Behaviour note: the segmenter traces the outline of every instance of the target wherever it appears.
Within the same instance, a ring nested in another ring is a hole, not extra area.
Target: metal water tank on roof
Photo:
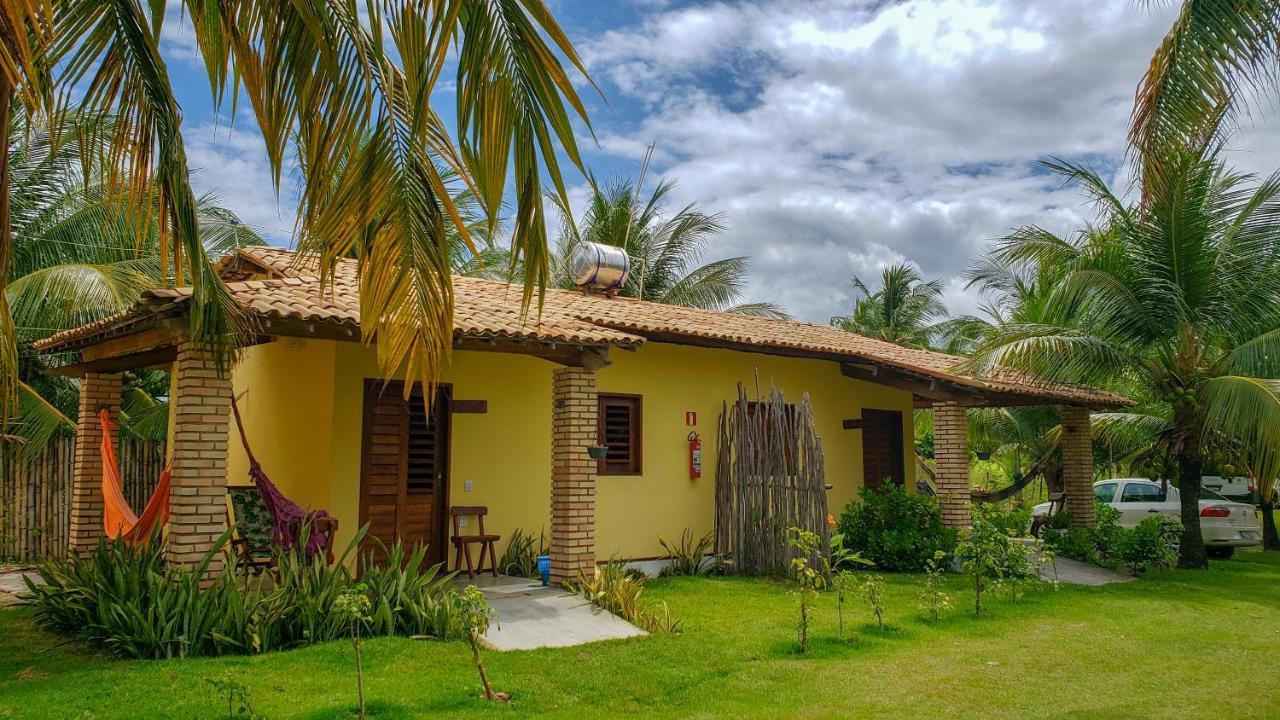
[[[581,242],[571,253],[568,264],[569,276],[577,287],[604,290],[620,289],[625,285],[629,271],[630,259],[623,248],[591,242]]]

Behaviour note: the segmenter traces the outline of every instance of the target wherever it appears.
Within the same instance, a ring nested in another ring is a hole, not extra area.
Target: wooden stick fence
[[[716,470],[716,552],[727,559],[735,572],[743,574],[787,574],[794,553],[788,545],[787,530],[793,526],[816,533],[822,540],[821,548],[828,547],[827,503],[822,445],[814,429],[812,411],[807,393],[798,407],[785,402],[781,391],[773,387],[768,397],[749,403],[743,383],[738,384],[738,402],[723,406],[719,421],[719,437]]]
[[[52,439],[43,454],[25,461],[17,459],[15,447],[8,445],[0,446],[0,559],[21,562],[35,561],[65,553],[69,536],[70,498],[74,441],[70,436]],[[164,443],[123,437],[119,442],[118,454],[125,497],[133,508],[139,511],[144,507],[155,486],[166,459]]]

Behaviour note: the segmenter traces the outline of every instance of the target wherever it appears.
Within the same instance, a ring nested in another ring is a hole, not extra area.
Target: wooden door
[[[367,379],[364,390],[364,413],[361,473],[361,524],[369,523],[369,538],[376,538],[389,547],[399,538],[408,548],[420,543],[427,548],[427,563],[443,562],[446,556],[449,453],[450,387],[437,385],[436,397],[429,411],[424,407],[421,388],[415,388],[408,401],[403,398],[403,383]],[[377,543],[368,542],[378,561],[384,559]]]
[[[901,411],[863,409],[861,427],[862,431],[864,484],[867,488],[878,489],[887,481],[900,485],[904,484],[905,476],[903,442],[903,417]]]

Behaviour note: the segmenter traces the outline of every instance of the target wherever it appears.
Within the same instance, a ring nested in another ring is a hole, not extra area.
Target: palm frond
[[[1204,430],[1222,436],[1229,442],[1238,443],[1248,455],[1261,456],[1280,448],[1280,380],[1258,378],[1234,375],[1227,375],[1206,380],[1199,388],[1200,404],[1204,413]]]
[[[723,309],[724,312],[739,314],[749,316],[783,320],[792,320],[792,316],[781,306],[771,302],[755,302],[753,303],[739,303]]]
[[[1168,147],[1185,147],[1220,138],[1222,130],[1216,119],[1246,91],[1261,90],[1274,83],[1277,53],[1280,48],[1280,10],[1271,0],[1242,0],[1225,3],[1210,0],[1188,0],[1182,3],[1180,14],[1152,58],[1137,91],[1129,140],[1147,166],[1153,156]]]

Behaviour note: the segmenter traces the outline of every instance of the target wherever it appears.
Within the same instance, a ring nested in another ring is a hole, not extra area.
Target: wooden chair
[[[1030,535],[1035,538],[1041,537],[1044,529],[1049,526],[1055,516],[1060,513],[1065,509],[1065,492],[1063,493],[1051,493],[1049,496],[1049,507],[1046,515],[1033,517],[1030,530]]]
[[[324,549],[325,557],[327,565],[333,565],[335,561],[335,556],[333,551],[335,539],[339,525],[338,519],[331,516],[315,518],[312,522],[309,533],[323,533],[325,538]],[[301,529],[291,524],[289,531],[293,537],[301,534]]]
[[[226,496],[227,525],[233,530],[230,546],[234,562],[249,574],[256,576],[275,568],[276,558],[271,549],[272,526],[270,517],[255,486],[229,487]]]
[[[253,486],[234,486],[228,488],[226,495],[227,523],[233,530],[230,546],[234,561],[249,574],[257,576],[266,571],[275,571],[277,562],[272,546],[274,527],[270,516],[257,488]],[[326,561],[331,566],[335,560],[333,548],[339,524],[337,519],[332,517],[321,517],[314,520],[309,531],[324,533],[325,537],[324,549]],[[293,527],[292,532],[296,533],[300,530]]]
[[[486,506],[457,506],[450,509],[452,528],[451,542],[455,549],[454,572],[460,572],[464,556],[468,577],[484,571],[485,554],[487,550],[490,563],[490,571],[495,578],[498,574],[495,543],[500,539],[499,535],[485,533],[484,518],[488,511]],[[475,517],[477,521],[477,534],[464,536],[461,532],[460,521],[464,517]],[[470,548],[473,544],[480,544],[480,552],[477,564],[473,566]]]

